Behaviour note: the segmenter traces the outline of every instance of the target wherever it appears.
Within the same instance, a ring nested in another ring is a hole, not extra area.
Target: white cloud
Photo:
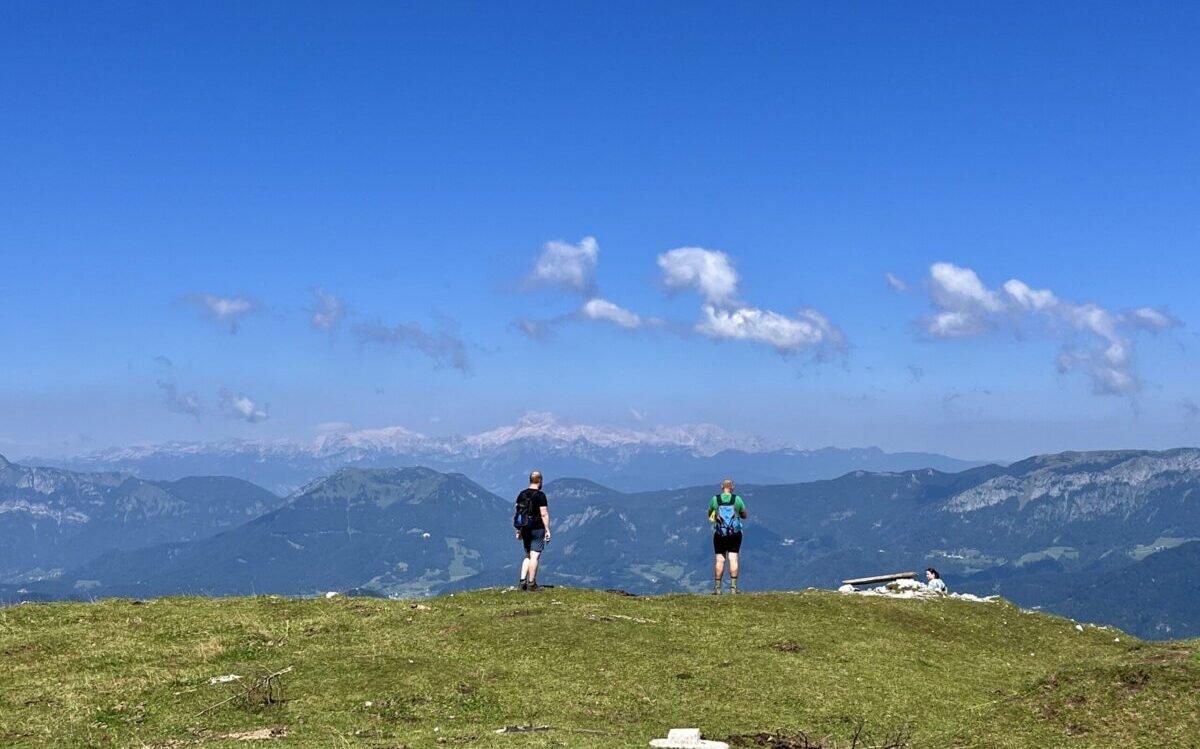
[[[1093,303],[1076,304],[1062,299],[1049,289],[1035,289],[1019,279],[1010,279],[999,289],[989,289],[973,270],[948,263],[934,263],[930,269],[930,292],[935,311],[921,321],[924,330],[938,339],[973,336],[1006,326],[1016,331],[1025,320],[1036,323],[1050,337],[1062,340],[1064,348],[1057,361],[1059,372],[1081,371],[1089,377],[1096,394],[1131,394],[1140,390],[1141,384],[1134,372],[1134,358],[1137,334],[1142,331],[1155,332],[1178,326],[1179,321],[1163,312],[1144,306],[1124,314],[1113,312]]]
[[[444,319],[441,329],[436,332],[428,332],[417,323],[401,324],[389,327],[379,322],[355,326],[354,333],[362,344],[375,344],[386,347],[415,349],[433,360],[438,367],[449,366],[467,374],[471,369],[471,365],[466,342],[457,334],[454,324]]]
[[[311,313],[310,323],[315,328],[322,330],[332,330],[338,326],[345,315],[346,309],[344,302],[334,294],[328,292],[321,288],[316,288],[312,290],[316,298],[316,306]]]
[[[805,309],[792,316],[751,306],[737,300],[740,278],[729,256],[723,252],[696,247],[685,247],[671,250],[658,256],[657,263],[663,274],[664,284],[671,289],[694,287],[703,297],[702,318],[695,326],[696,331],[710,338],[721,340],[739,340],[768,345],[781,353],[790,354],[822,346],[839,346],[845,341],[840,331],[824,316],[815,310]]]
[[[195,294],[185,297],[184,301],[197,307],[203,315],[222,326],[228,326],[230,333],[236,333],[241,320],[244,316],[260,309],[261,305],[252,298],[244,296],[227,297],[208,294]]]
[[[839,345],[843,339],[842,334],[821,313],[810,309],[800,311],[796,317],[790,317],[775,312],[749,307],[723,309],[709,303],[703,307],[704,318],[697,326],[697,331],[711,338],[741,340],[763,343],[782,353],[793,353],[823,345]]]
[[[584,238],[576,245],[561,241],[550,241],[545,244],[541,253],[535,261],[534,269],[527,280],[534,285],[546,285],[557,286],[583,294],[590,294],[594,288],[594,275],[598,260],[599,247],[595,238],[589,236]]]
[[[909,286],[905,281],[889,271],[884,274],[885,281],[889,288],[899,293],[905,293],[909,291]]]
[[[689,287],[696,288],[709,303],[729,303],[736,297],[739,277],[728,255],[723,252],[694,247],[675,248],[658,256],[657,263],[663,273],[666,286],[673,289]]]
[[[635,329],[641,327],[644,321],[635,313],[606,300],[598,298],[594,298],[587,301],[580,309],[580,316],[590,320],[599,320],[611,322],[625,329]]]
[[[260,406],[253,400],[243,393],[234,394],[226,389],[221,389],[220,394],[220,406],[227,416],[245,421],[249,423],[256,423],[264,421],[269,418],[267,405]]]
[[[1052,308],[1059,303],[1057,298],[1050,290],[1034,290],[1023,282],[1016,279],[1011,279],[1005,283],[1003,287],[1005,292],[1015,304],[1026,310],[1041,311]]]

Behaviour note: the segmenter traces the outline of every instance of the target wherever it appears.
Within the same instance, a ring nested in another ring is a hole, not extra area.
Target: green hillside
[[[127,747],[643,747],[672,727],[699,726],[707,736],[747,746],[772,746],[750,737],[767,732],[803,732],[816,744],[845,746],[858,723],[875,739],[908,732],[907,747],[1194,747],[1200,732],[1200,642],[1148,643],[1109,629],[1085,627],[1048,615],[1025,613],[1005,603],[874,599],[823,592],[637,598],[583,590],[552,589],[533,594],[488,590],[417,601],[342,598],[310,600],[275,598],[108,600],[93,604],[36,604],[0,609],[0,746]],[[549,725],[541,733],[497,734],[494,729],[514,725]],[[245,678],[230,684],[209,684],[210,678],[232,673]],[[249,743],[229,737],[257,731],[263,742]],[[266,687],[255,678],[291,668]]]

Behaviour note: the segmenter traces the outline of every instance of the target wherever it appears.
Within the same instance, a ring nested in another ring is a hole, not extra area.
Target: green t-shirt
[[[745,505],[740,495],[734,495],[734,508],[739,517],[746,512]],[[710,500],[708,512],[711,518],[713,513],[717,513],[718,503],[718,496],[713,496]],[[728,504],[731,495],[723,492],[720,496],[720,504]]]

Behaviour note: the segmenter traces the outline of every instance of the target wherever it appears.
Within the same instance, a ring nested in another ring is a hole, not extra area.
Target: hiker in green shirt
[[[719,595],[722,591],[722,580],[726,557],[728,557],[730,574],[730,594],[736,594],[739,569],[739,556],[742,539],[742,521],[748,517],[743,499],[734,493],[734,482],[730,479],[726,479],[722,482],[721,493],[712,497],[708,509],[708,518],[714,529],[713,543],[715,556],[713,595]]]

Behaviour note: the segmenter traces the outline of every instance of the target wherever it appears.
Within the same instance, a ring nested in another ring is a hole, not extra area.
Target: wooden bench
[[[865,585],[875,585],[884,584],[898,580],[905,579],[917,579],[919,573],[910,571],[883,575],[843,580],[841,584],[854,586]]]

